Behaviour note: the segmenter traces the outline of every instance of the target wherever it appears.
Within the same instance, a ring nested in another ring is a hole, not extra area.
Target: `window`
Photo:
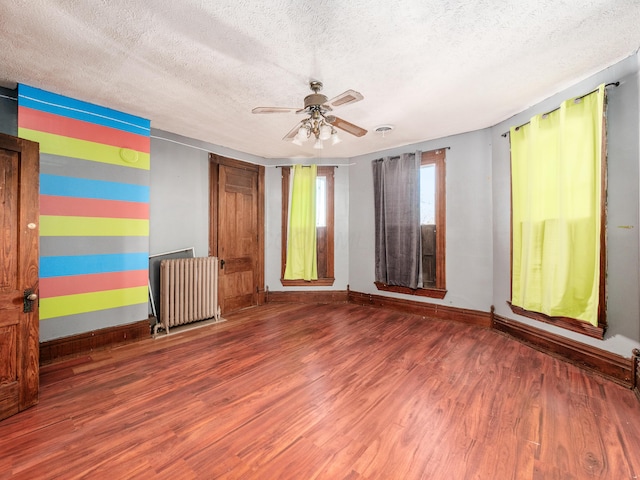
[[[445,279],[445,161],[445,150],[436,150],[422,153],[420,173],[420,201],[422,254],[422,273],[423,289],[445,290],[446,286]]]
[[[407,287],[387,284],[379,281],[374,282],[379,290],[436,298],[443,298],[446,294],[445,241],[446,236],[445,175],[445,169],[446,149],[439,149],[422,153],[420,161],[419,183],[420,261],[419,269],[420,273],[419,287],[415,289]]]
[[[321,228],[327,226],[327,176],[317,176],[316,181],[316,227]]]
[[[606,250],[605,232],[606,216],[606,129],[604,107],[606,102],[603,84],[595,92],[563,102],[558,109],[533,117],[529,123],[510,129],[511,151],[512,215],[511,236],[511,300],[509,304],[515,313],[542,321],[598,338],[602,338],[606,327],[606,294],[605,290]]]
[[[318,279],[310,281],[300,280],[284,280],[284,274],[286,263],[286,257],[289,209],[289,196],[291,167],[282,167],[282,236],[281,259],[281,282],[283,286],[332,286],[334,281],[334,167],[318,166],[316,182],[316,222],[317,244],[317,269]]]

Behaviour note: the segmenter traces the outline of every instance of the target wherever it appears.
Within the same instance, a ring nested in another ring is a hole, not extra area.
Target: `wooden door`
[[[212,250],[220,259],[219,282],[219,302],[223,313],[229,312],[261,304],[264,293],[263,252],[263,201],[262,186],[264,168],[258,166],[214,156],[217,163],[211,166],[217,170],[217,175],[212,175],[212,179],[217,176],[217,213],[216,231],[217,244]]]
[[[37,143],[0,134],[0,220],[2,227],[0,241],[0,420],[36,404],[38,400],[39,374],[38,281],[38,250],[39,156]]]

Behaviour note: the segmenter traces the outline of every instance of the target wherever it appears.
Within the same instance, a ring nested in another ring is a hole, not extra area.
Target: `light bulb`
[[[298,135],[296,135],[293,140],[292,143],[296,145],[301,146],[303,145],[302,141],[299,139]]]
[[[337,132],[333,131],[333,132],[331,135],[331,144],[334,145],[335,145],[341,142],[341,139],[338,137]]]
[[[317,138],[313,146],[314,149],[323,149],[322,139],[321,141],[320,138]]]
[[[327,140],[331,137],[332,129],[330,126],[325,124],[320,127],[319,135],[319,139],[322,140]]]
[[[308,129],[304,127],[300,127],[296,135],[296,139],[297,137],[299,141],[304,142],[308,137]]]

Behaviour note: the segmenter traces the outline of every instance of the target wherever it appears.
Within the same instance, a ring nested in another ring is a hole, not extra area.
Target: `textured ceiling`
[[[291,157],[348,157],[491,126],[637,51],[640,44],[640,2],[636,0],[394,0],[268,0],[165,0],[143,1],[119,0],[3,0],[0,5],[0,85],[23,83],[151,119],[152,127],[268,158]],[[360,139],[342,132],[343,143],[317,151],[308,143],[301,147],[281,140],[302,117],[293,113],[253,116],[251,109],[257,106],[302,107],[310,79],[320,80],[329,99],[350,88],[365,95],[362,101],[335,109],[335,114],[370,131]],[[380,124],[391,124],[396,128],[384,137],[373,130]]]

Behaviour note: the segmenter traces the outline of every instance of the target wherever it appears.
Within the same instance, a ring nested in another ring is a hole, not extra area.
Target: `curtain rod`
[[[339,168],[340,166],[347,167],[356,165],[356,162],[346,164],[317,164],[318,167],[326,166]],[[427,150],[422,153],[437,151],[438,150],[449,150],[451,149],[450,145],[445,147],[443,147]],[[277,168],[286,167],[290,167],[294,164],[284,164],[282,165],[267,165],[267,167],[273,167]],[[311,165],[303,165],[303,167],[307,167]],[[394,155],[391,157],[400,156],[398,155]]]
[[[356,165],[355,161],[354,163],[346,164],[317,164],[318,167],[334,167],[338,168],[342,166],[343,167],[347,167],[351,166]],[[266,167],[280,168],[287,167],[292,167],[296,164],[283,164],[281,165],[266,165]],[[302,167],[309,167],[312,165],[302,165]]]
[[[575,97],[574,100],[578,100],[583,98],[597,91],[599,89],[596,89],[584,94],[581,96]],[[605,84],[605,88],[611,86],[619,87],[620,83],[621,82],[617,81],[615,82]],[[541,115],[547,115],[560,109],[560,107],[558,107],[554,109],[544,113]],[[529,124],[531,122],[529,121],[528,121],[514,128],[517,130],[525,125]],[[504,133],[500,135],[505,138],[509,135],[509,131],[508,131]]]

